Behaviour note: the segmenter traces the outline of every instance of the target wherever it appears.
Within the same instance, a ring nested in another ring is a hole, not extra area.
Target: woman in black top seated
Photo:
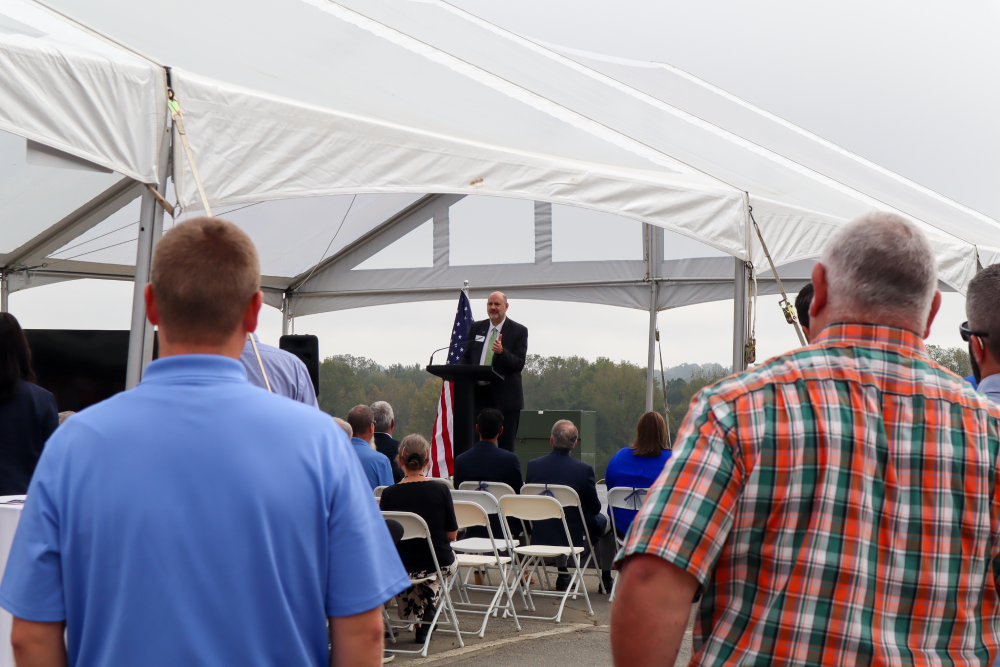
[[[16,318],[8,313],[0,313],[0,496],[25,494],[44,445],[59,423],[56,401],[51,393],[32,383],[35,379],[31,364],[31,355],[27,340]]]
[[[421,516],[427,524],[439,566],[447,578],[457,570],[457,562],[450,543],[457,538],[458,526],[449,487],[423,475],[429,460],[430,446],[423,437],[413,434],[404,438],[399,446],[398,460],[405,477],[398,483],[383,490],[379,507],[384,511],[410,512]],[[410,587],[397,597],[399,618],[408,621],[425,621],[416,628],[416,642],[423,643],[440,600],[442,582],[437,580]],[[426,541],[421,538],[399,541],[398,550],[404,566],[413,580],[436,574],[434,561]]]

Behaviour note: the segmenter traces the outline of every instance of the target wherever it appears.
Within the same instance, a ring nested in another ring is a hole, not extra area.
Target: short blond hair
[[[260,267],[257,252],[249,236],[233,223],[218,218],[198,217],[181,223],[166,233],[156,246],[152,263],[150,280],[162,322],[173,341],[188,343],[221,344],[236,330],[251,300],[260,289]]]

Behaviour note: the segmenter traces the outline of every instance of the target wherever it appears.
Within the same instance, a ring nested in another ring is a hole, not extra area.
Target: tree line
[[[616,362],[604,357],[591,361],[581,357],[548,357],[529,355],[522,375],[526,410],[591,410],[597,412],[597,476],[601,478],[608,461],[617,450],[634,441],[636,424],[645,407],[646,371],[644,367],[625,361]],[[441,392],[441,380],[428,374],[419,364],[383,366],[371,359],[349,355],[339,355],[325,359],[320,368],[320,408],[329,414],[344,417],[352,406],[383,400],[389,402],[395,412],[397,440],[413,432],[430,438]],[[717,364],[683,364],[665,370],[666,384],[661,386],[658,372],[654,389],[654,409],[663,414],[665,392],[671,433],[676,434],[687,412],[691,399],[698,390],[724,377],[730,370]],[[927,347],[932,358],[963,377],[972,374],[967,352],[959,348],[943,348],[931,345]]]

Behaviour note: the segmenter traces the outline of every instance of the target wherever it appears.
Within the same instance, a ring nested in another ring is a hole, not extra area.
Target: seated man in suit
[[[503,431],[504,416],[500,411],[492,408],[486,408],[478,414],[476,429],[480,439],[473,447],[458,456],[454,462],[454,488],[460,488],[461,483],[466,481],[481,482],[500,482],[510,486],[518,493],[523,485],[519,459],[514,453],[499,449],[497,442]],[[500,523],[494,514],[491,518],[493,535],[500,538]],[[481,535],[474,528],[467,534],[473,537],[486,536],[485,529],[480,527]],[[511,527],[518,526],[516,532],[520,531],[519,522],[512,522]]]
[[[398,450],[400,442],[392,437],[392,433],[395,427],[394,413],[390,403],[383,401],[377,401],[370,406],[374,416],[374,442],[376,450],[386,456],[391,463],[394,482],[398,484],[404,475],[398,463]]]
[[[526,482],[530,484],[548,484],[568,486],[574,489],[580,498],[582,514],[591,538],[599,552],[605,592],[610,591],[612,581],[610,570],[614,554],[615,543],[608,519],[601,512],[602,506],[596,490],[595,475],[593,467],[569,455],[579,440],[578,428],[570,420],[559,420],[553,425],[550,441],[552,448],[551,453],[528,463]],[[535,522],[532,543],[567,546],[563,526],[556,520]],[[576,546],[586,546],[580,513],[570,508],[565,512],[567,524]],[[557,590],[565,590],[570,580],[564,556],[557,559],[559,572],[556,585]]]

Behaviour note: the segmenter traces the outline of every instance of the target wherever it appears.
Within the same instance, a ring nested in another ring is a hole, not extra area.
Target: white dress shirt
[[[502,332],[502,328],[507,318],[504,318],[499,325],[491,325],[489,329],[487,329],[480,359],[480,365],[485,365],[486,355],[490,348],[490,340],[494,330],[497,330],[497,339]]]

